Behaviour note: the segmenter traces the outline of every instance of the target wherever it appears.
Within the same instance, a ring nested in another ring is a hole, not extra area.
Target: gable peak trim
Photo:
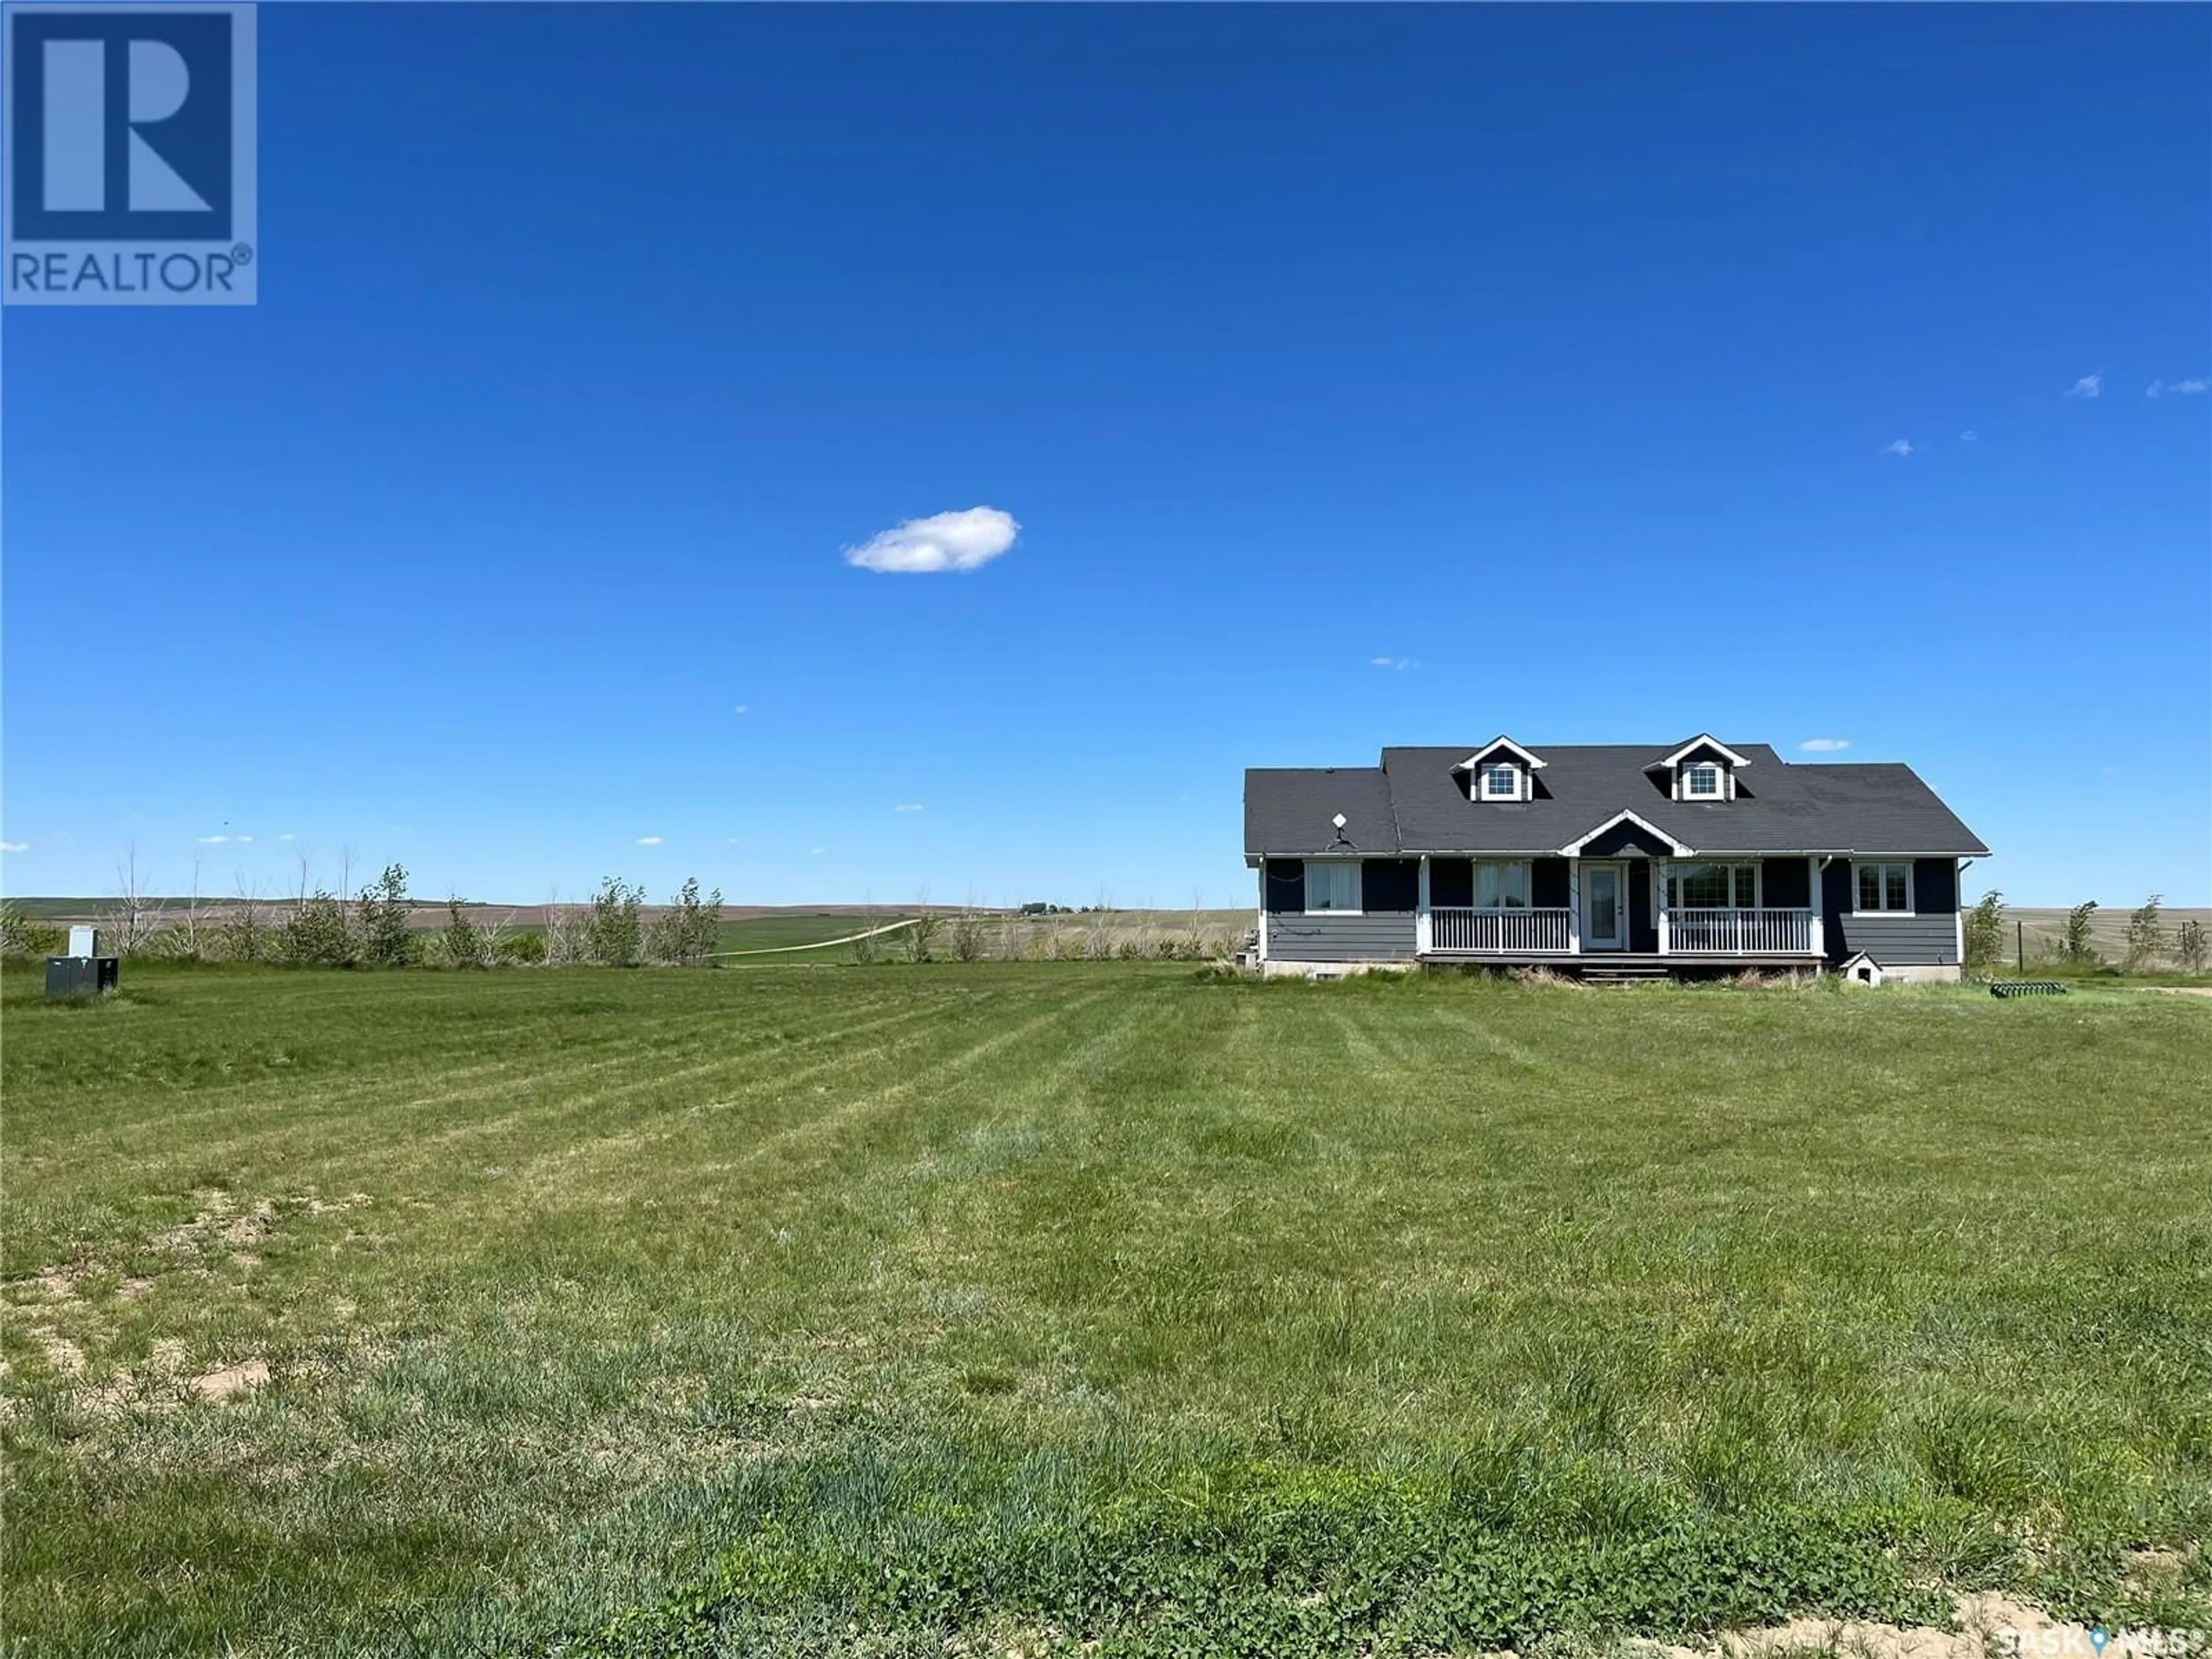
[[[1627,822],[1666,844],[1676,857],[1691,855],[1695,850],[1632,811],[1623,810],[1603,821],[1583,835],[1559,849],[1562,856],[1577,857],[1587,845],[1620,824]]]
[[[1749,758],[1736,752],[1708,732],[1703,732],[1665,756],[1647,764],[1644,769],[1648,772],[1671,769],[1680,763],[1685,757],[1702,747],[1710,747],[1732,766],[1743,767],[1752,763]]]
[[[1450,769],[1455,772],[1473,771],[1500,750],[1508,750],[1531,770],[1540,769],[1547,764],[1545,761],[1502,732]]]

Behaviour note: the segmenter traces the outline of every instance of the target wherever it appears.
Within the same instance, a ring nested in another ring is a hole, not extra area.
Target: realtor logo
[[[6,133],[4,300],[12,304],[252,304],[256,299],[255,15],[252,4],[181,3],[137,5],[8,5],[5,15]]]

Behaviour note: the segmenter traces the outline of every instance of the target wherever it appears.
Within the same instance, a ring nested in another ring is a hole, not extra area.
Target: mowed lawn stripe
[[[849,1024],[836,1011],[811,1011],[796,1031],[753,1031],[730,1022],[726,1005],[690,1006],[696,999],[684,995],[674,1011],[591,1000],[565,1003],[561,1014],[533,1016],[489,1031],[463,1030],[388,1053],[377,1049],[374,1075],[343,1088],[318,1088],[312,1105],[329,1114],[387,1098],[411,1078],[429,1090],[414,1103],[448,1106],[498,1093],[505,1082],[535,1076],[619,1068],[647,1054],[661,1053],[685,1034],[710,1030],[726,1044],[846,1038]],[[111,1133],[145,1132],[165,1136],[202,1118],[238,1112],[237,1095],[251,1100],[258,1089],[289,1105],[319,1067],[298,1067],[294,1051],[317,1042],[317,1027],[309,1010],[288,995],[270,994],[265,1018],[251,1024],[247,1038],[232,1041],[216,1063],[226,1070],[216,1081],[196,1077],[144,1085],[124,1073],[72,1080],[106,1090],[128,1079],[143,1112],[110,1115],[105,1125]],[[419,992],[410,995],[405,975],[349,975],[395,1030],[404,1030],[407,1010],[422,1006]],[[57,1098],[58,1091],[35,1074],[22,1079],[29,1109]],[[554,975],[554,981],[588,987],[597,975],[587,972]],[[692,982],[680,989],[720,988],[742,995],[739,986]],[[502,1051],[495,1059],[475,1060],[489,1044]],[[618,1023],[598,1018],[620,1007],[626,1017]],[[228,1073],[233,1065],[255,1068],[234,1078]],[[505,990],[520,975],[508,975],[497,982]],[[888,1018],[922,1018],[919,1009]],[[186,1109],[187,1098],[209,1103]]]
[[[9,1625],[21,1651],[402,1652],[467,1650],[453,1632],[494,1629],[520,1651],[715,1577],[724,1554],[781,1537],[820,1632],[843,1633],[852,1596],[996,1516],[1176,1514],[1237,1480],[1290,1480],[1269,1515],[1402,1481],[1407,1500],[1498,1468],[1496,1537],[1606,1522],[1632,1553],[1660,1512],[1723,1532],[1785,1505],[1798,1540],[1771,1557],[1781,1606],[1833,1607],[1826,1536],[1849,1515],[1892,1516],[1911,1562],[1947,1561],[1914,1505],[1956,1504],[1988,1578],[2117,1586],[2121,1541],[2186,1548],[2212,1524],[2212,1206],[2200,1102],[2212,1020],[2186,1000],[2083,996],[2043,1008],[1948,993],[1590,992],[1452,981],[1304,987],[1202,981],[1188,969],[1088,963],[471,975],[145,975],[137,1006],[51,1015],[21,975],[7,981],[10,1164],[11,1260],[70,1273],[7,1285]],[[870,1601],[915,1651],[1017,1625],[1052,1553],[1009,1544],[981,1620]],[[274,1033],[303,1050],[298,1076],[240,1085],[220,1066]],[[1389,1515],[1345,1531],[1340,1565],[1380,1571]],[[210,1399],[191,1379],[258,1363],[269,1380]],[[754,1628],[731,1652],[842,1650]],[[1250,1540],[1224,1514],[1220,1571]]]
[[[1061,997],[1011,1026],[978,1030],[945,1018],[947,1009],[933,1007],[851,1025],[852,1050],[800,1066],[761,1070],[757,1061],[703,1063],[632,1085],[592,1091],[570,1103],[572,1117],[599,1116],[617,1102],[649,1103],[650,1116],[635,1115],[619,1136],[588,1139],[571,1132],[561,1151],[544,1154],[526,1167],[532,1181],[573,1187],[586,1196],[618,1190],[594,1183],[605,1172],[647,1156],[678,1191],[688,1183],[697,1158],[740,1144],[739,1157],[711,1166],[723,1177],[758,1165],[762,1182],[784,1182],[818,1157],[814,1143],[881,1135],[883,1121],[925,1110],[942,1091],[1000,1060],[1018,1074],[1035,1068],[1034,1048],[1057,1046],[1060,1027],[1106,997],[1106,992]]]
[[[451,1143],[505,1135],[526,1146],[565,1132],[595,1109],[704,1078],[743,1072],[794,1050],[825,1050],[829,1070],[854,1064],[854,1044],[891,1029],[921,1024],[933,1018],[932,1007],[901,1008],[856,1024],[848,1014],[799,1005],[805,1017],[757,1031],[732,1026],[731,1007],[720,1003],[656,1016],[641,998],[639,1031],[622,1041],[551,1048],[539,1042],[534,1024],[477,1036],[523,1051],[485,1066],[457,1066],[439,1082],[441,1056],[403,1049],[388,1062],[377,1054],[374,1081],[325,1093],[310,1076],[281,1075],[200,1089],[170,1085],[167,1109],[106,1119],[80,1115],[81,1097],[33,1085],[18,1130],[34,1133],[40,1109],[67,1115],[71,1131],[53,1152],[31,1155],[42,1193],[55,1198],[90,1185],[119,1198],[118,1170],[137,1172],[142,1188],[159,1194],[165,1211],[146,1228],[173,1225],[192,1212],[194,1189],[264,1185],[258,1171],[283,1169],[296,1189],[327,1195],[357,1190],[356,1163],[365,1154],[388,1178],[455,1157]],[[11,1238],[10,1272],[35,1271],[66,1258],[64,1224],[43,1228],[36,1208],[18,1212]],[[299,1011],[272,995],[272,1018],[258,1028],[278,1052],[298,1027]],[[583,1079],[643,1071],[645,1078],[591,1094],[574,1091]],[[467,1107],[520,1099],[531,1103],[491,1117],[469,1117]],[[424,1133],[400,1121],[409,1115],[460,1121]],[[637,981],[639,990],[691,988],[657,975]],[[381,994],[397,976],[359,977],[367,995]],[[696,1052],[714,1056],[690,1068],[667,1069],[671,1060]],[[213,1097],[210,1105],[175,1110],[175,1100]],[[30,1255],[41,1231],[51,1240],[46,1254]],[[393,1161],[395,1149],[414,1155],[411,1164]],[[491,1145],[487,1162],[499,1163],[500,1146]]]

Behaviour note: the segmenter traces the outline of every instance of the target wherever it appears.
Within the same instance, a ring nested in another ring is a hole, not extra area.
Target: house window
[[[1666,878],[1666,904],[1668,908],[1698,909],[1753,908],[1758,907],[1758,866],[1753,864],[1696,863],[1673,866]]]
[[[1891,912],[1910,914],[1913,911],[1911,863],[1907,862],[1856,863],[1856,910],[1862,913]]]
[[[1524,861],[1483,861],[1474,865],[1474,893],[1476,908],[1489,909],[1529,908],[1529,866]]]
[[[1723,795],[1723,769],[1717,763],[1707,762],[1692,764],[1686,768],[1684,773],[1684,795],[1690,799],[1718,799]]]
[[[1358,861],[1309,860],[1305,862],[1306,908],[1309,912],[1358,912],[1361,908],[1360,865]]]
[[[1486,800],[1517,800],[1520,796],[1520,769],[1510,763],[1493,763],[1482,766],[1480,775],[1480,797]]]

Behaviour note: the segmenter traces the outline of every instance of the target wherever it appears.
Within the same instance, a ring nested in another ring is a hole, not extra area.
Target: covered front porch
[[[1819,857],[1678,860],[1623,852],[1603,857],[1464,858],[1431,854],[1420,858],[1415,920],[1415,954],[1424,959],[1534,963],[1597,956],[1666,961],[1691,959],[1714,963],[1811,964],[1824,956],[1823,922],[1813,896],[1819,890]]]
[[[1634,966],[1716,969],[1815,966],[1825,959],[1832,927],[1818,901],[1829,859],[1820,854],[1678,857],[1617,842],[1594,851],[1520,854],[1431,854],[1389,858],[1327,857],[1263,861],[1261,956],[1287,963],[1419,962],[1436,964],[1550,965],[1577,974]]]

